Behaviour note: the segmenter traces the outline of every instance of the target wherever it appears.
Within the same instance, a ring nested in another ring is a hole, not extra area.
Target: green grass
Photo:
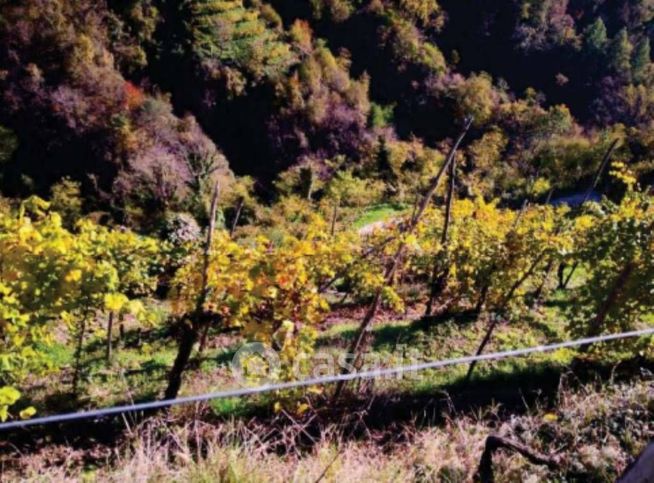
[[[177,353],[177,342],[163,324],[160,328],[141,333],[129,329],[123,343],[116,341],[112,363],[107,365],[104,355],[105,338],[101,330],[87,340],[84,352],[81,394],[77,401],[69,397],[74,355],[73,344],[58,343],[48,347],[48,354],[55,367],[64,368],[58,375],[49,374],[37,381],[45,385],[33,393],[35,406],[43,413],[54,412],[65,403],[67,408],[86,407],[99,407],[158,398],[166,386],[168,372]],[[373,325],[369,355],[387,367],[461,357],[475,352],[486,328],[486,322],[469,313],[459,313],[426,321],[403,319]],[[551,343],[568,338],[565,322],[574,290],[551,290],[546,301],[538,310],[529,312],[513,322],[499,325],[486,352],[493,352]],[[516,382],[536,378],[545,371],[561,370],[571,363],[576,354],[573,349],[508,360],[478,364],[474,384],[493,380],[510,390]],[[236,336],[215,348],[210,348],[200,357],[195,356],[185,376],[184,395],[236,388],[227,367],[241,342]],[[418,377],[378,381],[376,388],[408,395],[438,393],[448,388],[456,388],[465,375],[467,366],[461,365],[423,372]],[[332,325],[320,333],[315,350],[335,355],[342,353],[357,332],[358,320],[351,319]],[[270,405],[277,395],[266,397],[216,401],[209,405],[218,417],[241,417]],[[584,282],[585,270],[581,266],[573,280],[575,284]],[[643,322],[654,323],[654,313]],[[398,212],[386,207],[386,213]],[[385,211],[378,208],[376,216]]]
[[[256,409],[257,405],[251,399],[240,397],[242,398],[232,398],[212,400],[209,405],[215,416],[222,417],[241,417],[246,416]]]
[[[385,365],[406,365],[462,357],[475,352],[486,328],[486,320],[480,320],[468,313],[462,313],[436,319],[431,322],[404,320],[376,324],[372,330],[371,350],[368,355],[373,360],[381,357]],[[555,306],[537,317],[526,318],[498,326],[486,352],[503,351],[550,343],[564,339],[565,335],[560,317],[561,308]],[[529,378],[531,370],[538,374],[545,370],[561,369],[571,362],[575,351],[559,351],[522,358],[478,364],[476,380],[484,380],[491,378],[507,381],[513,376]],[[411,395],[442,391],[446,387],[459,384],[467,371],[467,365],[453,365],[441,369],[425,371],[400,380],[389,380],[378,383],[376,387]],[[357,323],[348,321],[330,327],[319,338],[317,347],[328,352],[335,352],[343,349],[356,333]],[[561,305],[567,304],[562,295]]]
[[[353,225],[355,229],[360,229],[370,224],[391,219],[394,217],[404,214],[407,210],[409,206],[405,205],[392,203],[385,203],[381,204],[375,205],[366,208],[362,214],[354,221]]]
[[[56,342],[52,344],[42,345],[38,345],[38,352],[45,354],[45,358],[52,363],[54,367],[62,367],[71,364],[74,359],[74,351],[71,345]]]

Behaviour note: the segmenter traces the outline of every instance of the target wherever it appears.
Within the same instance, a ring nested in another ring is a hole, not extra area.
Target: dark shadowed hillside
[[[255,176],[260,194],[270,200],[273,178],[288,168],[308,165],[323,182],[339,168],[351,168],[365,178],[388,150],[394,159],[390,170],[415,170],[417,145],[441,150],[466,115],[475,116],[474,141],[467,151],[467,171],[483,170],[481,150],[496,152],[510,169],[528,177],[538,171],[552,184],[572,187],[593,168],[592,153],[602,138],[619,132],[626,140],[623,156],[646,174],[651,171],[651,126],[654,109],[650,40],[654,30],[654,6],[647,0],[598,1],[570,0],[441,1],[429,0],[317,0],[313,2],[220,0],[74,2],[33,0],[1,3],[1,71],[4,184],[10,194],[44,193],[64,175],[81,181],[92,205],[115,209],[190,209],[184,181],[190,158],[209,157],[225,171],[224,154],[233,173]],[[515,191],[514,183],[495,176],[489,182]],[[153,188],[150,169],[154,166],[165,187]],[[485,187],[468,186],[492,197]],[[552,166],[554,160],[575,169]]]

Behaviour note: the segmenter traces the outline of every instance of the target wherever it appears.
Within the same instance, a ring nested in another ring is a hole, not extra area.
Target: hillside
[[[438,160],[467,114],[475,117],[474,133],[464,150],[465,190],[487,196],[518,196],[526,178],[537,175],[557,188],[572,188],[593,170],[605,139],[616,135],[625,140],[620,156],[638,166],[645,177],[651,173],[652,74],[650,45],[654,8],[647,0],[611,2],[554,0],[535,2],[524,0],[442,2],[431,0],[374,1],[335,0],[310,2],[245,2],[236,0],[68,2],[38,1],[2,3],[1,93],[3,180],[8,195],[44,194],[64,175],[82,182],[90,209],[108,209],[120,220],[139,210],[186,210],[192,207],[190,184],[214,169],[228,177],[228,171],[256,178],[257,193],[271,199],[274,178],[306,166],[323,183],[339,170],[350,169],[360,177],[379,176],[392,179],[397,194],[410,196],[411,178],[420,178],[428,165]]]
[[[78,0],[0,0],[0,480],[54,481],[615,481],[654,436],[652,392],[654,296],[654,0]],[[176,398],[308,379],[310,385],[178,406]],[[125,409],[110,417],[85,417],[55,424],[38,418],[156,401],[157,410]],[[432,364],[417,373],[359,379],[359,372]],[[312,378],[339,375],[347,380],[316,383]],[[495,354],[526,349],[530,354]]]

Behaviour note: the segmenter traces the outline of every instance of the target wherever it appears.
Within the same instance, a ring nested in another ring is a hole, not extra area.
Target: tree
[[[597,17],[595,21],[587,27],[584,33],[584,41],[587,51],[593,55],[598,55],[603,56],[606,52],[608,41],[608,36],[605,24],[601,17]]]
[[[212,253],[216,232],[216,223],[219,195],[219,185],[215,184],[213,192],[210,211],[209,225],[207,229],[206,239],[201,255],[201,266],[200,277],[196,292],[192,298],[190,307],[181,316],[181,334],[179,342],[178,351],[174,364],[169,374],[168,385],[165,394],[166,399],[172,399],[176,398],[181,387],[183,373],[188,365],[194,346],[206,324],[210,323],[205,310],[205,305],[209,296],[209,273]]]
[[[438,74],[444,74],[447,70],[447,64],[443,54],[436,44],[432,43],[416,25],[413,21],[390,10],[387,14],[387,25],[383,27],[383,36],[393,58],[399,67],[413,64],[419,66],[426,71]]]
[[[574,19],[568,13],[569,0],[523,0],[519,2],[521,9],[521,17],[516,29],[516,36],[520,43],[520,47],[526,51],[535,50],[543,50],[568,43],[574,42],[577,38]]]
[[[210,226],[204,247],[195,251],[175,276],[172,293],[174,312],[180,323],[180,337],[177,357],[169,376],[169,384],[165,394],[167,399],[175,398],[181,386],[182,378],[199,337],[208,326],[218,330],[228,328],[240,329],[247,339],[274,346],[278,350],[282,364],[281,373],[272,375],[282,378],[292,376],[291,368],[297,357],[311,351],[315,333],[313,326],[322,319],[322,314],[329,306],[318,288],[326,279],[332,279],[341,263],[337,259],[351,257],[351,245],[345,245],[328,235],[324,221],[320,220],[315,224],[310,225],[302,238],[283,236],[279,243],[274,244],[264,237],[259,237],[255,243],[238,244],[226,230],[218,230]],[[212,211],[216,212],[217,200]]]
[[[126,80],[119,69],[120,55],[113,50],[123,48],[119,38],[124,27],[106,7],[87,0],[72,3],[55,0],[28,0],[18,3],[0,2],[0,63],[3,67],[0,77],[0,117],[3,123],[11,121],[10,127],[20,140],[29,140],[28,149],[0,148],[0,159],[6,151],[15,151],[10,169],[4,170],[6,185],[16,191],[16,181],[28,174],[34,181],[35,188],[43,191],[66,175],[79,180],[92,179],[85,187],[86,195],[93,195],[100,208],[110,208],[124,221],[157,221],[151,214],[151,206],[181,209],[171,205],[189,203],[187,184],[195,177],[193,161],[206,154],[212,154],[219,171],[227,172],[227,163],[189,115],[181,119],[174,114],[170,98],[163,95],[152,96],[145,89]],[[146,0],[141,4],[153,18],[157,16]],[[0,129],[0,146],[4,136]]]
[[[616,36],[611,43],[609,55],[609,67],[620,77],[626,79],[630,79],[631,75],[631,61],[634,48],[629,38],[628,30],[624,27]]]
[[[485,73],[473,74],[468,78],[454,87],[450,95],[456,100],[456,110],[459,117],[463,119],[469,116],[473,117],[476,125],[481,126],[488,122],[499,102],[499,96],[493,85],[491,76]]]
[[[645,37],[638,43],[633,56],[632,64],[633,78],[636,83],[643,83],[651,76],[651,46],[649,38]]]
[[[325,169],[324,160],[333,159],[340,155],[353,159],[359,159],[373,148],[374,139],[367,127],[371,104],[368,96],[369,80],[365,74],[359,80],[349,77],[350,62],[347,56],[335,56],[323,41],[316,41],[294,73],[276,85],[276,101],[281,107],[268,123],[268,135],[272,143],[274,153],[282,167],[303,162],[319,161]]]
[[[431,23],[437,26],[443,21],[441,17],[442,13],[441,8],[435,0],[400,0],[399,3],[402,10],[401,11],[425,24]]]
[[[296,61],[289,44],[285,43],[277,31],[268,27],[256,8],[246,7],[242,0],[186,0],[182,5],[182,15],[186,20],[186,27],[192,51],[208,78],[223,79],[230,93],[239,94],[243,92],[249,79],[256,82],[266,78],[276,79],[282,74]]]
[[[447,279],[451,269],[451,264],[448,258],[448,250],[449,232],[452,219],[452,208],[455,195],[456,181],[456,158],[451,161],[448,175],[449,179],[447,194],[446,198],[445,217],[440,242],[441,251],[435,261],[430,281],[430,294],[425,312],[425,316],[431,316],[433,308],[434,301],[446,287]]]
[[[376,317],[382,301],[385,289],[390,288],[395,276],[398,271],[410,240],[414,235],[422,218],[431,202],[441,180],[455,158],[457,151],[473,123],[473,118],[468,118],[457,139],[451,149],[446,160],[437,173],[430,181],[428,188],[410,219],[402,229],[399,243],[384,272],[382,283],[375,291],[372,300],[364,316],[357,329],[356,335],[350,346],[349,354],[354,355],[353,368],[359,370],[361,362],[362,350],[367,341],[370,326]],[[340,381],[335,390],[334,400],[338,399],[345,385],[345,381]],[[344,368],[344,373],[349,372],[350,368]]]

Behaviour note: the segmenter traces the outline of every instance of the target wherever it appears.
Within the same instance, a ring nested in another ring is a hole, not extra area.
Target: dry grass
[[[177,417],[192,423],[152,420],[130,432],[125,442],[117,449],[98,446],[82,451],[63,446],[48,446],[39,453],[5,458],[4,480],[45,481],[178,482],[317,482],[440,481],[471,481],[474,477],[486,437],[492,433],[500,434],[520,441],[545,454],[560,454],[564,465],[558,473],[529,463],[519,455],[501,451],[495,456],[494,465],[498,481],[541,481],[545,479],[579,478],[585,481],[612,481],[654,434],[654,394],[650,380],[641,380],[636,382],[598,387],[587,385],[575,390],[560,388],[556,409],[532,405],[520,417],[503,410],[499,405],[488,406],[475,412],[459,413],[452,408],[439,426],[419,428],[411,424],[401,427],[402,437],[387,438],[377,429],[357,438],[346,438],[347,428],[331,423],[314,432],[312,445],[289,445],[304,429],[298,425],[233,421],[212,425],[203,421],[203,412],[187,411]]]

